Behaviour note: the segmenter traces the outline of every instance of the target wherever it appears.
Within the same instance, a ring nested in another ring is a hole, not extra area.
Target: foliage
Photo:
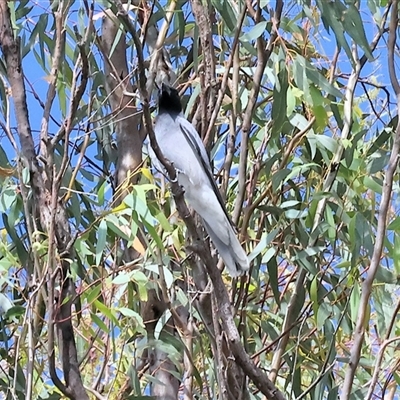
[[[144,45],[145,66],[155,57],[145,30],[151,25],[165,35],[164,49],[182,87],[185,114],[191,119],[207,144],[228,207],[252,262],[251,275],[238,281],[222,274],[235,311],[235,319],[243,346],[254,362],[288,399],[368,399],[373,396],[393,398],[399,386],[398,359],[400,246],[398,206],[399,176],[390,181],[390,156],[395,157],[398,113],[395,85],[387,67],[391,63],[390,36],[396,32],[388,29],[392,6],[397,19],[396,2],[317,1],[257,2],[210,1],[212,45],[206,49],[200,39],[207,33],[196,20],[200,1],[184,1],[133,6],[129,18]],[[6,399],[63,397],[51,376],[49,362],[52,347],[56,348],[56,373],[63,378],[61,338],[51,343],[51,298],[60,305],[74,303],[73,326],[81,376],[88,393],[99,398],[146,398],[159,380],[149,355],[154,348],[167,355],[172,366],[166,369],[181,382],[181,398],[232,398],[232,392],[223,393],[225,372],[234,364],[219,347],[225,335],[209,329],[196,302],[201,295],[192,268],[194,255],[187,250],[187,226],[177,214],[175,202],[159,174],[153,176],[143,147],[145,163],[138,162],[123,182],[116,182],[123,150],[129,153],[131,146],[114,133],[125,116],[112,105],[101,36],[101,18],[109,6],[123,21],[109,53],[116,52],[123,30],[127,30],[129,80],[139,86],[140,67],[134,39],[116,4],[77,2],[20,2],[9,2],[14,32],[21,40],[21,52],[32,135],[50,194],[65,207],[74,250],[66,253],[54,248],[56,234],[38,220],[32,173],[24,159],[21,134],[4,58],[0,64],[1,121],[0,174],[1,178],[0,299],[0,390]],[[155,321],[146,320],[146,303],[154,288],[165,307]],[[69,266],[69,276],[75,284],[77,295],[62,296],[64,281],[53,276],[64,262]],[[84,53],[88,60],[88,82],[80,98],[77,94],[83,73]],[[250,379],[248,386],[250,399],[264,398]],[[57,21],[62,21],[64,39],[57,42]],[[212,296],[212,313],[218,314],[217,299]],[[136,125],[127,136],[141,134]],[[134,109],[142,110],[141,100],[135,100]],[[60,176],[59,188],[50,185]],[[55,102],[48,98],[53,86]],[[391,201],[385,214],[384,201]],[[58,57],[59,69],[53,70]]]

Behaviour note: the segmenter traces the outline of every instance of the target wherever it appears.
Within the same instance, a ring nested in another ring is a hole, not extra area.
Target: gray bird
[[[177,172],[178,182],[183,188],[185,192],[185,197],[193,209],[201,216],[206,230],[224,262],[231,276],[238,276],[249,270],[249,262],[246,254],[239,242],[212,173],[209,159],[203,143],[194,127],[183,115],[180,98],[177,90],[164,84],[163,83],[159,94],[158,115],[155,120],[154,130],[157,142],[162,153],[174,166]],[[160,171],[164,170],[150,146],[149,153],[154,167]]]

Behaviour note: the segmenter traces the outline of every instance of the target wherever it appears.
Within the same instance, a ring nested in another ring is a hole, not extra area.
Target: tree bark
[[[142,151],[143,141],[147,133],[142,124],[142,112],[136,108],[135,97],[127,96],[128,92],[133,94],[134,89],[131,83],[132,78],[128,69],[126,55],[126,36],[123,32],[120,36],[118,42],[114,45],[121,24],[115,15],[108,11],[102,21],[102,39],[100,47],[105,61],[105,66],[107,89],[110,96],[110,102],[115,122],[118,152],[118,160],[116,170],[117,191],[115,200],[118,204],[129,192],[130,185],[123,185],[128,189],[120,190],[123,183],[135,184],[140,176],[136,172],[142,162]],[[151,393],[159,399],[174,400],[178,398],[179,380],[169,371],[176,372],[177,368],[165,352],[159,349],[157,345],[151,346],[151,342],[154,335],[154,329],[157,321],[166,309],[166,305],[161,298],[157,290],[149,290],[148,295],[148,301],[141,304],[141,315],[146,324],[146,328],[149,342],[149,348],[146,353],[146,360],[150,366],[149,371],[155,378],[157,382],[151,383]],[[125,256],[128,261],[135,259],[139,255],[132,249],[127,249]]]
[[[71,249],[72,239],[66,211],[63,203],[57,199],[59,186],[51,184],[51,189],[44,178],[43,171],[37,159],[29,118],[21,56],[20,51],[19,39],[14,37],[9,9],[6,0],[0,0],[0,45],[4,55],[7,69],[7,77],[11,87],[14,104],[17,127],[21,148],[21,156],[24,164],[30,172],[30,181],[34,202],[34,215],[39,221],[43,230],[48,233],[52,232],[54,234],[48,238],[55,243],[59,254],[65,259],[72,259]],[[58,379],[55,371],[50,371],[58,388],[71,399],[86,400],[88,396],[84,388],[79,369],[71,315],[72,300],[68,300],[75,295],[73,282],[68,278],[69,268],[68,262],[64,261],[60,263],[62,289],[58,309],[55,316],[50,314],[50,318],[54,317],[61,334],[62,360],[65,385]],[[54,357],[53,343],[50,343],[50,352],[49,357]],[[55,304],[50,304],[50,308],[57,307]],[[54,277],[49,277],[48,281],[52,281]],[[49,298],[53,299],[54,292]],[[56,200],[52,205],[52,199]]]

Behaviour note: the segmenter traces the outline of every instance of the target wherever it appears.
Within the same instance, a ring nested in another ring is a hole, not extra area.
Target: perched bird
[[[242,274],[249,269],[249,262],[246,254],[239,242],[212,173],[209,159],[203,143],[194,127],[183,115],[181,102],[177,90],[164,84],[163,83],[159,94],[158,113],[155,122],[154,130],[157,142],[162,153],[174,166],[177,172],[178,183],[182,186],[185,192],[185,197],[193,209],[201,216],[206,230],[224,262],[231,276],[235,277]],[[164,170],[150,147],[149,152],[154,166],[160,171]]]

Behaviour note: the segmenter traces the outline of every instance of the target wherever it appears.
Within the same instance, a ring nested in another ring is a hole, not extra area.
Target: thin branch
[[[337,333],[341,328],[342,322],[346,314],[347,314],[349,305],[351,300],[350,294],[347,299],[346,303],[342,312],[339,319],[334,333],[330,339],[330,343],[328,352],[325,356],[325,360],[323,364],[319,374],[307,388],[302,394],[295,399],[300,400],[305,398],[318,384],[335,365],[337,360],[335,360],[328,366],[328,362],[335,346]]]
[[[361,69],[360,63],[358,62],[350,77],[347,87],[345,98],[344,111],[344,126],[341,135],[342,141],[347,138],[351,131],[352,121],[352,110],[354,98],[354,92]],[[295,318],[294,311],[297,307],[298,298],[304,290],[304,283],[307,273],[306,268],[301,268],[299,275],[298,275],[294,291],[290,299],[282,330],[287,331],[287,328],[291,325],[294,318]],[[278,371],[281,364],[281,360],[289,339],[289,331],[280,341],[274,354],[271,369],[270,378],[275,382]],[[327,198],[323,197],[318,204],[313,223],[313,231],[318,227],[322,220],[324,211],[326,206]],[[329,174],[324,182],[322,191],[326,193],[330,191],[335,181],[337,174],[339,168],[330,168]],[[337,150],[333,157],[331,164],[333,166],[338,165],[342,157],[344,150],[343,144]],[[310,235],[309,247],[315,246],[319,236],[313,238]]]
[[[223,335],[219,322],[218,315],[218,309],[216,297],[213,292],[212,299],[212,316],[215,335],[216,339],[215,342],[215,346],[213,346],[213,351],[215,359],[215,364],[217,371],[217,378],[219,393],[218,399],[223,400],[227,400],[232,397],[227,386],[226,377],[227,377],[226,364],[226,360],[223,353],[222,344],[224,340]]]
[[[10,12],[7,0],[0,0],[0,43],[5,59],[7,71],[7,77],[9,81],[12,92],[14,104],[15,114],[17,122],[19,139],[21,147],[22,157],[25,165],[30,171],[32,187],[37,201],[37,207],[34,213],[37,213],[39,206],[42,210],[40,215],[43,227],[48,227],[48,222],[50,218],[50,212],[46,206],[47,200],[41,188],[44,188],[44,183],[41,175],[41,171],[36,156],[35,147],[30,126],[28,109],[23,74],[20,52],[20,41],[14,38]]]
[[[61,64],[62,54],[65,44],[65,39],[64,18],[65,16],[63,12],[64,2],[60,1],[58,9],[54,14],[55,23],[56,27],[54,35],[55,37],[55,41],[54,52],[52,62],[52,67],[50,73],[49,83],[46,100],[44,107],[43,115],[41,125],[40,141],[41,157],[47,160],[48,156],[52,157],[52,152],[48,153],[47,149],[48,139],[48,129],[51,109],[56,95],[57,80]],[[53,162],[49,161],[49,171],[47,171],[47,179],[50,180],[52,173],[52,168]]]
[[[184,360],[183,360],[185,371],[185,375],[183,381],[183,392],[184,400],[189,400],[193,399],[193,374],[194,370],[193,363],[193,329],[194,323],[192,317],[190,316],[187,324],[186,331],[182,336],[183,342],[187,350],[184,354]]]
[[[288,328],[296,317],[293,312],[297,307],[297,302],[300,294],[304,289],[304,283],[307,274],[306,270],[302,268],[297,278],[295,287],[289,302],[282,330],[289,332],[282,337],[274,354],[271,369],[270,378],[274,383],[281,364],[281,360],[289,340],[290,331]],[[351,131],[352,119],[352,106],[354,98],[354,90],[359,79],[360,73],[367,60],[364,54],[356,64],[356,68],[352,72],[348,82],[345,95],[344,114],[344,125],[341,134],[341,143],[348,138]],[[332,167],[324,182],[322,191],[326,192],[330,191],[335,181],[338,170],[337,166],[342,158],[344,150],[342,143],[338,148],[332,160]],[[313,230],[316,229],[322,220],[327,200],[326,196],[320,200],[318,204],[313,223]],[[378,32],[373,39],[370,46],[372,52],[375,49],[384,32],[384,28],[388,14],[389,7],[387,7],[382,19]],[[313,247],[319,238],[312,239],[310,238],[309,247]],[[354,57],[357,60],[357,52],[353,51]],[[331,80],[335,72],[331,69]],[[338,53],[334,53],[336,58]]]
[[[399,336],[389,339],[387,339],[382,343],[378,353],[378,355],[375,362],[374,370],[371,382],[369,385],[369,389],[366,398],[365,396],[365,400],[371,400],[374,393],[374,391],[378,378],[378,377],[383,359],[384,354],[387,347],[387,346],[396,341],[400,341],[400,337]]]
[[[362,344],[364,340],[365,328],[364,322],[375,276],[379,267],[385,238],[388,213],[392,194],[393,178],[397,168],[400,149],[400,122],[399,120],[396,130],[392,149],[387,169],[385,175],[381,200],[379,210],[377,231],[373,254],[366,278],[363,283],[358,311],[353,343],[350,354],[349,365],[346,372],[340,399],[345,400],[349,399],[353,384],[354,378],[359,362]],[[390,47],[393,46],[396,40],[396,31],[398,24],[398,0],[393,0],[392,4],[393,6],[389,31],[389,49],[388,59],[390,79],[397,98],[397,112],[400,116],[400,87],[394,69],[390,69],[390,65],[394,66],[394,49]]]
[[[49,370],[51,379],[57,388],[67,397],[72,398],[72,393],[63,383],[59,378],[56,371],[55,354],[55,337],[54,339],[56,314],[55,305],[55,280],[58,274],[58,268],[55,266],[56,254],[55,215],[57,210],[57,195],[55,175],[55,164],[53,168],[52,184],[51,213],[51,217],[49,229],[49,242],[47,268],[46,266],[48,277],[48,304],[47,304],[49,316],[48,325],[48,339],[47,343],[49,362]]]
[[[257,67],[253,79],[253,85],[243,118],[242,127],[241,146],[239,159],[238,178],[238,191],[232,218],[233,222],[236,224],[238,223],[245,195],[246,185],[246,178],[248,151],[248,144],[253,114],[265,69],[267,61],[272,53],[278,33],[283,7],[283,0],[277,0],[275,10],[272,14],[271,19],[273,23],[273,28],[267,46],[265,47],[264,39],[260,36],[257,40]],[[258,16],[256,21],[259,22],[261,10],[259,5],[257,9]]]
[[[241,28],[243,24],[247,10],[244,5],[236,27],[236,30],[232,45],[231,52],[227,62],[218,95],[216,102],[214,105],[212,114],[210,119],[208,123],[208,128],[205,135],[204,139],[204,143],[208,144],[211,140],[211,135],[213,131],[216,120],[219,114],[223,99],[226,93],[226,91],[228,80],[235,56],[239,41],[239,36],[242,32]]]
[[[237,46],[231,50],[233,54],[232,73],[232,84],[231,88],[232,108],[231,114],[229,120],[229,131],[226,148],[225,158],[223,168],[223,175],[221,187],[221,194],[225,200],[227,190],[229,183],[230,173],[235,151],[236,151],[236,140],[238,132],[237,125],[238,116],[240,112],[238,102],[239,97],[240,67],[239,47]],[[229,70],[225,70],[224,77],[227,72]]]
[[[147,92],[150,93],[152,92],[157,75],[162,72],[166,72],[169,78],[168,82],[173,85],[176,78],[169,64],[169,57],[163,46],[164,46],[166,36],[172,20],[177,3],[177,0],[170,1],[170,3],[165,13],[165,19],[161,28],[157,35],[157,39],[154,44],[152,38],[154,35],[143,35],[151,51],[151,59],[149,69],[147,85]],[[146,24],[146,32],[155,31],[157,34],[156,26],[150,26]],[[162,77],[160,80],[163,81]]]
[[[215,52],[212,34],[212,28],[210,19],[211,7],[211,3],[198,0],[190,0],[192,10],[199,33],[203,63],[203,70],[200,74],[200,85],[202,89],[200,93],[201,125],[201,130],[198,130],[200,137],[205,137],[206,129],[214,131],[214,123],[210,124],[208,121],[208,115],[213,111],[215,111],[214,105],[216,93],[216,83]],[[210,148],[211,136],[208,141],[204,141],[206,148]]]
[[[74,68],[73,76],[72,91],[73,93],[70,101],[68,118],[51,140],[51,150],[58,144],[59,140],[65,136],[66,151],[68,147],[68,138],[72,128],[73,122],[88,81],[89,71],[89,65],[84,43],[81,38],[77,30],[76,26],[74,26],[75,33],[77,37],[77,45],[80,52],[79,56]],[[69,152],[65,151],[62,163],[57,179],[60,179],[60,175],[65,167],[66,160],[65,158]],[[79,74],[81,78],[78,86],[77,83]],[[81,65],[80,71],[77,67]],[[91,27],[92,23],[88,26]]]
[[[164,167],[169,177],[171,184],[171,190],[173,194],[179,214],[184,221],[192,240],[196,243],[197,251],[203,262],[213,283],[218,302],[219,312],[228,340],[230,347],[236,361],[246,374],[268,399],[280,400],[284,400],[284,396],[268,378],[262,370],[256,367],[244,349],[233,317],[228,294],[225,286],[222,280],[220,272],[216,267],[210,253],[210,250],[204,242],[197,240],[200,236],[195,223],[184,200],[183,192],[177,181],[177,177],[175,169],[171,163],[164,157],[157,143],[152,125],[151,117],[149,109],[148,95],[146,87],[146,81],[144,61],[142,46],[137,34],[119,0],[115,2],[118,9],[120,17],[126,26],[132,36],[137,52],[139,75],[139,89],[142,101],[145,127],[149,135],[151,145],[156,156]]]
[[[400,96],[400,86],[396,74],[394,58],[396,39],[397,35],[396,31],[398,26],[399,19],[398,14],[398,0],[392,0],[392,7],[390,20],[389,27],[388,50],[388,65],[390,81],[396,96]]]
[[[400,310],[400,300],[399,300],[392,314],[392,317],[388,327],[387,330],[385,337],[385,340],[387,340],[390,338],[391,332],[393,328]]]

